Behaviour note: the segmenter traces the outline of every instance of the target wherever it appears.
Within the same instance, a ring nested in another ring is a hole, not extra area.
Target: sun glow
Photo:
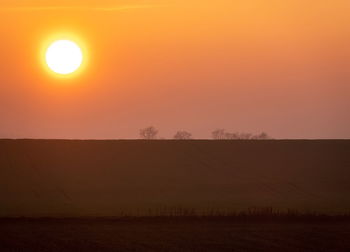
[[[51,70],[57,74],[62,75],[69,75],[77,71],[81,66],[83,62],[84,56],[83,58],[83,53],[81,49],[78,44],[70,40],[57,40],[50,44],[50,45],[47,49],[45,55],[45,60],[47,65]]]

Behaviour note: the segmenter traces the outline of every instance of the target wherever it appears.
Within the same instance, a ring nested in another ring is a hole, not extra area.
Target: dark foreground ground
[[[350,251],[350,221],[246,221],[235,221],[228,219],[201,219],[173,218],[165,219],[149,218],[143,219],[137,218],[135,219],[121,219],[117,220],[103,219],[7,219],[0,221],[0,251],[7,251]]]
[[[261,208],[270,207],[281,210],[291,209],[306,212],[310,211],[331,214],[350,213],[350,140],[309,140],[223,141],[201,140],[182,141],[162,140],[148,141],[136,140],[97,141],[63,140],[0,140],[0,217],[19,216],[33,217],[52,216],[78,217],[91,216],[115,216],[122,212],[126,212],[131,215],[149,215],[149,209],[158,209],[164,207],[179,207],[201,211],[216,209],[223,211],[245,211],[253,207]]]

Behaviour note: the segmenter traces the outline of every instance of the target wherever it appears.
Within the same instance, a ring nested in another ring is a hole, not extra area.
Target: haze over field
[[[193,133],[195,138],[207,138],[214,128],[225,128],[231,131],[267,132],[276,138],[350,138],[350,118],[348,113],[350,105],[350,2],[346,0],[321,1],[289,0],[178,0],[167,0],[121,1],[103,0],[49,1],[3,0],[0,4],[0,53],[3,57],[0,61],[0,137],[21,138],[136,138],[139,128],[152,125],[160,129],[160,136],[169,137],[177,130],[185,129]],[[88,64],[79,77],[66,80],[56,78],[44,70],[39,58],[43,43],[49,38],[60,32],[72,34],[88,49]]]

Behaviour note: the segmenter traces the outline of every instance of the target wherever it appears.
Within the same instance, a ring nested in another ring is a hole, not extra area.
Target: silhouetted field
[[[282,211],[291,209],[303,212],[315,212],[331,214],[350,213],[350,140],[318,140],[214,141],[197,140],[183,141],[159,140],[154,141],[130,140],[109,141],[49,140],[0,140],[0,216],[6,217],[11,216],[96,216],[147,215],[165,207],[187,209],[193,209],[197,214],[214,211],[229,212],[246,211],[252,208],[263,208],[270,207]]]
[[[209,251],[350,251],[350,140],[240,141],[202,141],[198,140],[182,141],[152,141],[130,140],[122,141],[0,140],[0,251]]]
[[[223,217],[218,218],[168,217],[153,217],[140,218],[133,218],[105,219],[101,218],[97,219],[92,218],[88,219],[4,219],[0,220],[0,243],[1,251],[145,251],[318,251],[350,251],[350,222],[336,219],[306,221],[301,219],[292,221],[270,220],[263,220],[235,219]]]

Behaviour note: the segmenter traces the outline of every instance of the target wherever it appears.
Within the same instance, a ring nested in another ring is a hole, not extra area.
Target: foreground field
[[[341,222],[317,221],[307,222],[299,221],[289,222],[257,221],[259,222],[221,220],[201,219],[202,220],[183,218],[185,219],[149,219],[108,220],[90,219],[33,220],[16,219],[12,220],[0,220],[0,245],[1,251],[53,251],[182,251],[309,251],[350,251],[350,222]]]
[[[274,209],[325,212],[330,214],[350,211],[350,141],[346,140],[239,141],[170,141],[166,140],[150,141],[135,140],[115,141],[15,140],[0,140],[0,216],[117,216],[123,213],[135,215],[147,215],[165,207],[189,209],[194,209],[198,212],[205,211],[244,211],[252,207],[260,208],[273,207]]]

